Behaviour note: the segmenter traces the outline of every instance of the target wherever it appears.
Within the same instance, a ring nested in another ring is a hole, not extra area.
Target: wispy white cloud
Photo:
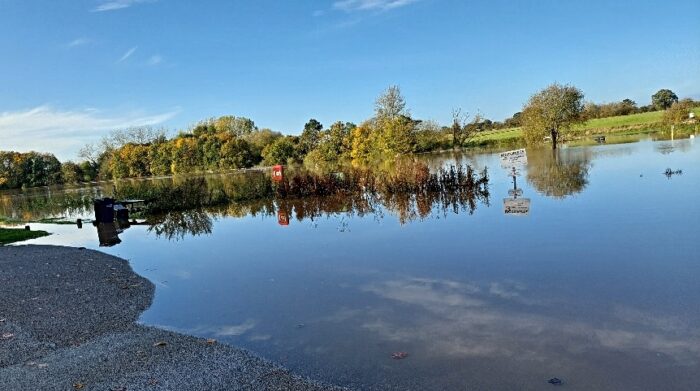
[[[29,109],[0,113],[0,150],[13,150],[22,151],[35,150],[53,153],[62,160],[75,158],[77,151],[87,143],[99,140],[101,136],[112,130],[140,126],[151,126],[160,124],[174,117],[180,110],[174,110],[156,114],[150,114],[142,112],[133,112],[117,114],[106,114],[102,111],[93,109],[71,110],[59,110],[45,105]]]
[[[90,39],[84,38],[81,37],[73,40],[66,44],[67,47],[70,48],[86,45],[92,42]]]
[[[222,326],[214,333],[218,336],[239,336],[251,330],[255,327],[256,323],[253,319],[248,319],[243,323],[238,325],[234,325]]]
[[[333,3],[333,7],[347,12],[358,11],[385,11],[402,7],[417,2],[421,0],[340,0]]]
[[[113,11],[122,9],[130,7],[135,4],[149,2],[156,0],[111,0],[103,2],[92,10],[92,12],[100,12]]]
[[[677,364],[696,367],[700,359],[700,333],[689,321],[656,313],[649,313],[630,308],[618,307],[612,312],[600,312],[603,320],[593,321],[585,319],[578,320],[552,315],[545,308],[554,308],[540,298],[532,296],[524,285],[514,281],[493,282],[480,289],[480,284],[434,279],[404,278],[371,283],[362,289],[366,292],[374,293],[381,298],[412,306],[410,320],[393,314],[393,307],[376,306],[369,316],[363,310],[356,312],[346,311],[345,324],[356,318],[364,329],[377,334],[381,339],[424,346],[421,350],[423,355],[473,357],[515,357],[519,360],[553,361],[582,363],[583,352],[591,352],[590,357],[610,354],[638,354],[642,351],[666,356]],[[525,304],[514,308],[513,303]],[[560,349],[563,342],[568,349]]]
[[[117,62],[122,62],[132,56],[137,49],[139,47],[135,46],[126,51],[120,58]]]
[[[163,59],[162,56],[158,55],[152,55],[147,62],[147,64],[153,66],[157,65],[161,63]]]

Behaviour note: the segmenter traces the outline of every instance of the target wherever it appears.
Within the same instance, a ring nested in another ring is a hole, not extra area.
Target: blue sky
[[[393,0],[242,1],[114,0],[0,0],[0,149],[53,151],[61,159],[74,158],[79,147],[119,127],[145,125],[163,126],[173,130],[185,128],[200,119],[227,114],[250,117],[259,125],[295,135],[312,116],[327,125],[338,120],[359,122],[371,116],[375,97],[390,84],[400,85],[414,117],[446,123],[454,106],[500,121],[518,110],[532,93],[554,81],[573,84],[585,91],[586,99],[598,102],[630,98],[647,105],[653,91],[669,87],[680,96],[700,97],[700,1],[568,1],[564,0],[502,1]]]

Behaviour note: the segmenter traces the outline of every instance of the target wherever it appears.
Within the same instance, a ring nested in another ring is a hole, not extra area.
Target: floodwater
[[[291,210],[288,223],[275,213],[258,213],[241,217],[209,216],[198,234],[160,235],[144,226],[133,226],[120,234],[121,244],[100,248],[94,226],[33,225],[56,234],[29,242],[91,247],[128,259],[135,271],[157,285],[154,303],[141,317],[141,322],[245,347],[302,374],[328,382],[362,389],[439,390],[550,389],[549,379],[557,377],[571,390],[698,390],[700,378],[700,143],[692,139],[562,149],[557,152],[528,150],[528,165],[518,170],[517,192],[508,171],[500,167],[498,154],[425,156],[432,169],[456,161],[489,170],[489,200],[480,202],[473,211],[434,208],[429,214],[402,213],[390,208],[359,214],[350,210],[297,219]],[[505,214],[504,201],[512,206],[512,193],[524,200]],[[409,353],[403,360],[391,359],[395,352]],[[665,176],[666,168],[683,172]]]

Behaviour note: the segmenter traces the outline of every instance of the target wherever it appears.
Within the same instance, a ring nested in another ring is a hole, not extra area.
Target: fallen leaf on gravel
[[[1,337],[1,339],[6,340],[10,339],[14,337],[14,334],[12,333],[3,333]]]
[[[214,339],[207,339],[207,344],[212,345],[216,343],[217,341]]]
[[[396,353],[392,353],[391,357],[396,360],[403,359],[409,356],[407,352],[394,352]]]
[[[82,383],[74,383],[73,385],[74,389],[79,390],[84,388],[84,384]]]
[[[154,343],[153,347],[162,347],[167,345],[167,342],[163,341],[161,341]]]

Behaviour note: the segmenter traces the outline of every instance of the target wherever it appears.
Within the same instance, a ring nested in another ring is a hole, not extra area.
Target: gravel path
[[[154,285],[133,272],[127,261],[92,250],[50,246],[0,247],[0,380],[0,390],[179,390],[341,390],[293,375],[285,369],[245,351],[228,345],[136,324],[139,315],[150,306],[154,293]]]

